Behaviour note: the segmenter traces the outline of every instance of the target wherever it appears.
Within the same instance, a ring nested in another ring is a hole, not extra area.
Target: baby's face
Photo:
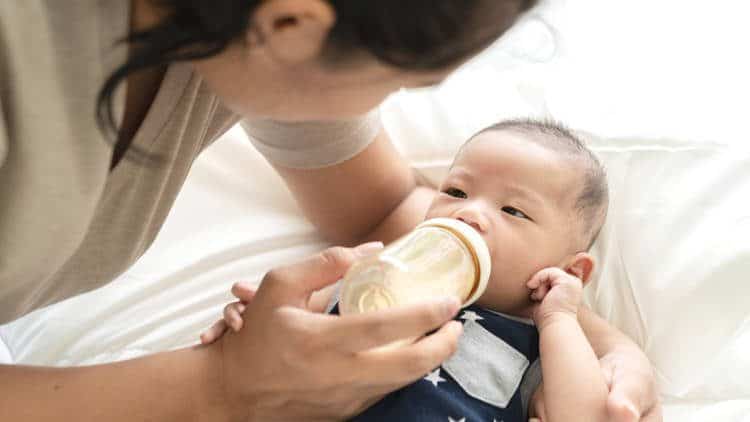
[[[550,266],[564,267],[567,260],[575,254],[572,225],[574,209],[573,205],[581,179],[573,167],[556,153],[523,138],[529,136],[509,131],[489,131],[479,135],[463,148],[440,188],[427,213],[427,218],[444,217],[462,220],[478,230],[488,245],[492,261],[492,272],[486,292],[477,303],[487,308],[518,315],[528,315],[531,304],[526,283],[537,271]]]

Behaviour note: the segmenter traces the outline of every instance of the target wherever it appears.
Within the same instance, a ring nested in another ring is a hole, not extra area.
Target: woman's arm
[[[298,263],[277,268],[267,273],[243,317],[246,328],[237,333],[229,333],[212,345],[164,353],[123,362],[78,368],[46,368],[0,365],[0,420],[18,422],[57,421],[243,421],[343,420],[357,414],[380,397],[421,377],[455,352],[462,325],[452,320],[460,305],[457,301],[434,301],[402,307],[395,311],[346,316],[323,315],[310,308],[313,293],[335,283],[355,260],[372,252],[372,246],[365,246],[356,249],[332,248]],[[421,337],[416,343],[375,353],[371,351],[399,339]]]
[[[317,169],[297,169],[274,165],[275,169],[281,175],[308,219],[314,223],[327,239],[336,244],[349,245],[360,243],[364,239],[383,240],[382,238],[374,239],[371,234],[379,227],[392,228],[387,232],[394,232],[388,237],[397,236],[414,227],[419,220],[419,214],[400,212],[409,221],[383,225],[384,221],[398,209],[404,209],[403,203],[418,188],[414,175],[408,164],[391,143],[387,134],[382,129],[373,142],[356,156],[340,164]],[[420,201],[418,206],[425,208],[424,201]]]
[[[637,347],[631,339],[607,323],[607,322],[592,311],[585,305],[581,305],[578,310],[578,321],[597,356],[601,357],[605,355],[610,351],[617,349],[619,347],[628,346]]]
[[[173,351],[127,361],[86,367],[52,368],[0,365],[0,420],[22,422],[57,420],[82,422],[93,421],[226,421],[228,416],[224,414],[223,397],[220,386],[220,346],[210,346]]]
[[[607,405],[609,413],[616,420],[651,422],[659,422],[663,419],[656,381],[652,365],[646,355],[631,339],[601,318],[583,304],[577,311],[579,323],[598,358],[610,390]]]

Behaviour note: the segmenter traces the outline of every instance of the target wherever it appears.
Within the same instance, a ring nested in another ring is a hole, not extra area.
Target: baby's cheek
[[[477,302],[481,306],[486,307],[490,309],[497,310],[498,307],[503,307],[504,303],[503,304],[506,295],[503,292],[503,288],[501,284],[501,281],[496,278],[493,271],[484,292]]]
[[[444,208],[433,202],[429,207],[426,213],[425,219],[438,218],[450,218],[449,214]]]
[[[520,281],[505,277],[497,277],[494,270],[484,293],[477,302],[478,305],[496,311],[506,313],[514,313],[527,307],[530,303],[529,294],[529,290],[526,286],[524,281]]]

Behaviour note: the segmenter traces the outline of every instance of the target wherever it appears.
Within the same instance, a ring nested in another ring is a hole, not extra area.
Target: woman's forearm
[[[417,186],[403,200],[377,227],[359,242],[374,241],[380,241],[387,244],[397,239],[416,227],[420,223],[424,220],[426,212],[437,191],[431,188],[421,186]]]
[[[394,213],[415,189],[416,179],[409,165],[392,144],[386,132],[382,130],[372,143],[355,157],[336,165],[315,169],[294,169],[276,165],[275,169],[282,177],[306,216],[330,242],[339,245],[351,245],[359,243]],[[404,230],[410,230],[413,226]]]
[[[583,306],[578,309],[579,323],[595,353],[600,360],[603,373],[609,374],[608,381],[610,393],[610,410],[614,409],[619,414],[631,413],[636,420],[661,420],[661,408],[654,370],[647,356],[635,342],[587,308]]]
[[[600,358],[612,351],[617,347],[626,346],[632,347],[639,349],[637,345],[628,337],[617,329],[609,324],[586,306],[583,305],[578,308],[578,320],[580,325],[596,355]]]
[[[227,419],[222,401],[220,360],[221,352],[219,343],[215,346],[184,349],[121,362],[83,367],[58,368],[0,365],[0,420],[20,422],[45,421],[51,420],[84,422],[91,421],[223,421]]]

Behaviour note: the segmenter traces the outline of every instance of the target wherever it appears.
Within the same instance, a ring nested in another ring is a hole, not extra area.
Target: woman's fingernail
[[[354,248],[355,253],[360,256],[367,256],[377,252],[381,250],[385,245],[381,242],[377,241],[375,242],[370,242],[362,244]]]

